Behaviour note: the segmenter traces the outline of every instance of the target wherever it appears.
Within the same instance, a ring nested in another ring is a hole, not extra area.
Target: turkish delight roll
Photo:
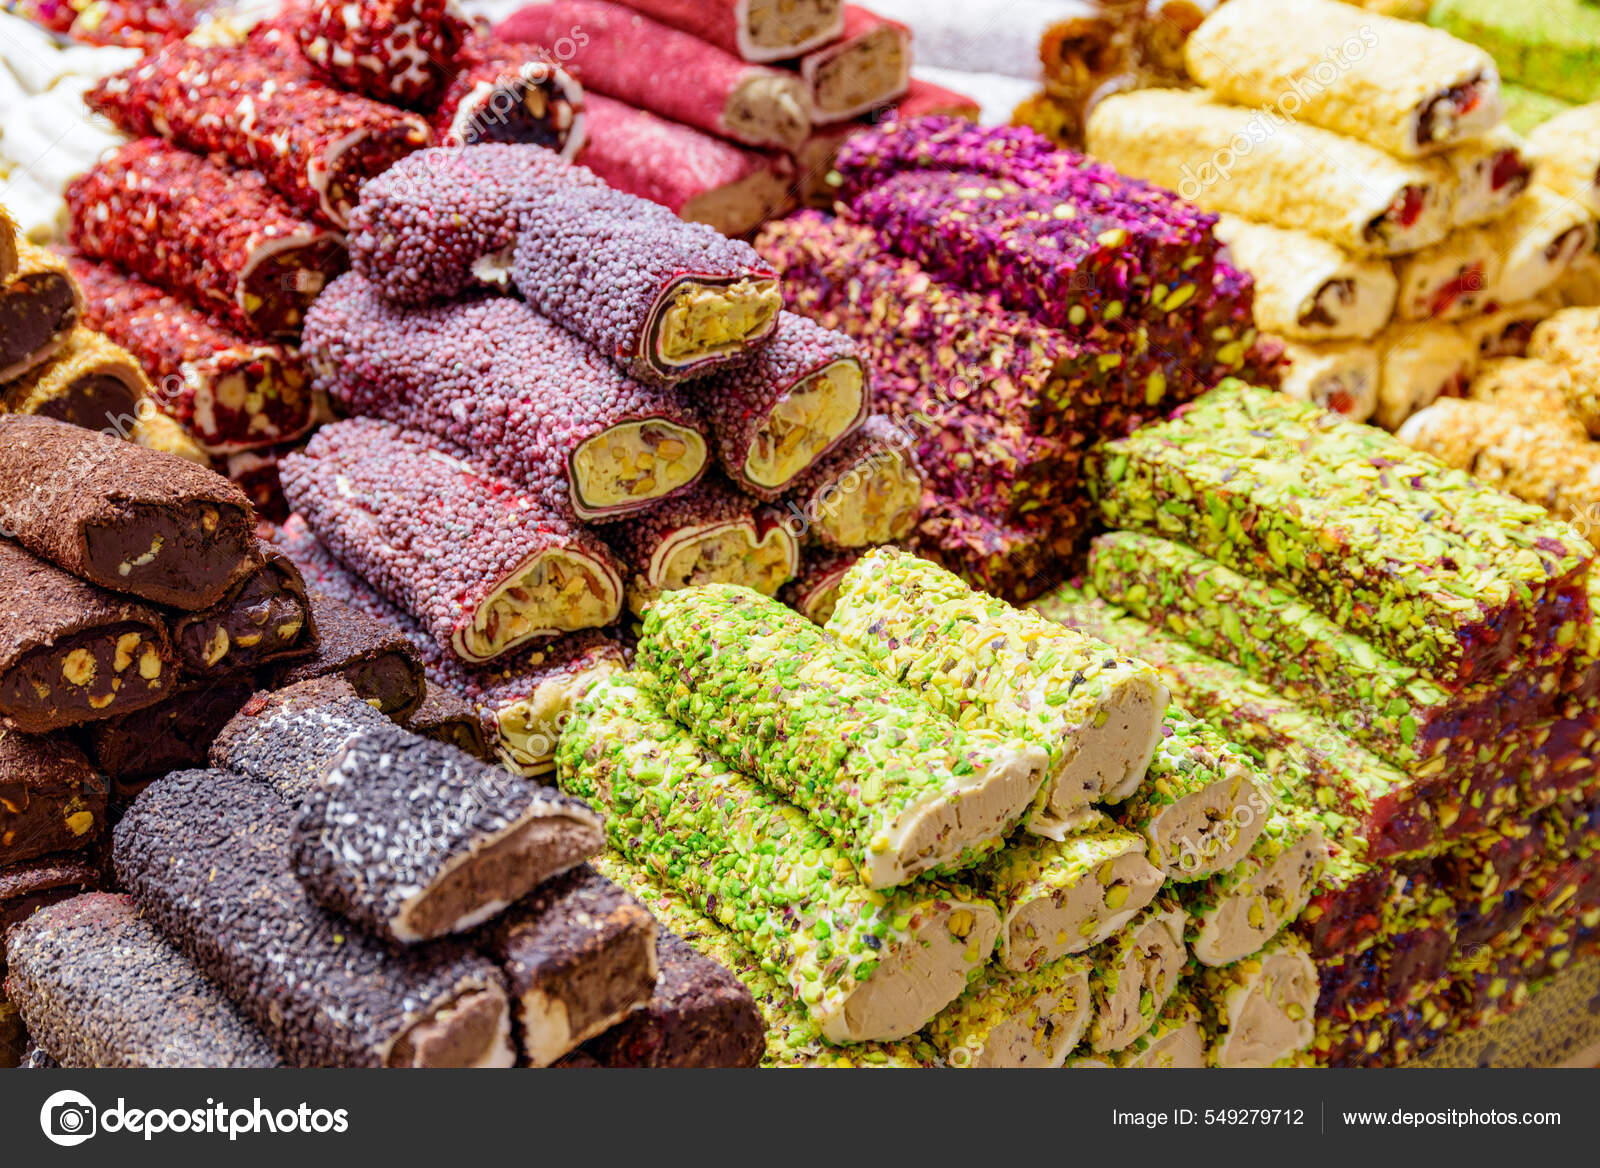
[[[1535,297],[1553,285],[1578,258],[1595,251],[1597,234],[1595,220],[1586,206],[1537,184],[1514,203],[1506,214],[1485,228],[1491,244],[1501,258],[1492,286],[1493,297],[1499,303],[1513,303]]]
[[[118,877],[135,896],[143,914],[250,1018],[291,1066],[506,1067],[514,1062],[508,1002],[502,976],[489,960],[449,942],[403,950],[391,949],[317,907],[294,875],[291,853],[294,811],[271,790],[245,777],[199,770],[175,773],[151,786],[129,809],[116,830],[114,857]]]
[[[6,385],[0,393],[5,408],[16,413],[39,415],[89,429],[134,428],[155,411],[147,400],[154,392],[140,364],[131,354],[101,334],[80,325],[74,329],[54,361]]]
[[[501,963],[512,994],[523,1057],[533,1066],[548,1066],[579,1045],[623,1022],[653,998],[662,969],[657,957],[658,933],[656,922],[643,903],[585,864],[535,889],[485,929],[479,942]]]
[[[461,447],[487,471],[523,485],[529,495],[569,503],[577,518],[593,521],[621,518],[693,484],[702,474],[709,455],[701,417],[674,389],[636,382],[579,339],[515,298],[497,296],[412,310],[391,305],[354,272],[335,282],[310,312],[302,344],[316,384],[346,413],[374,416]]]
[[[573,867],[604,847],[600,818],[577,801],[395,726],[357,730],[339,749],[319,781],[307,791],[295,823],[291,844],[296,874],[316,901],[375,935],[405,945],[467,931],[489,919],[545,881]]]
[[[1593,45],[1600,40],[1600,15],[1584,0],[1551,0],[1532,8],[1505,4],[1498,0],[1435,0],[1427,16],[1430,23],[1457,37],[1491,51],[1505,76],[1571,102],[1585,103],[1600,99],[1600,89],[1594,74]]]
[[[1144,840],[1095,815],[1089,823],[1059,840],[1024,839],[1010,847],[984,869],[984,881],[1002,913],[1001,962],[1009,970],[1032,970],[1044,967],[1066,954],[1080,953],[1118,933],[1162,888],[1162,873],[1146,861]]]
[[[1488,230],[1463,229],[1456,231],[1440,243],[1395,260],[1395,272],[1399,286],[1396,315],[1400,321],[1452,320],[1480,314],[1489,302],[1499,273],[1500,256]]]
[[[573,49],[563,62],[591,89],[632,106],[715,136],[758,147],[795,151],[811,131],[808,80],[783,70],[750,64],[728,51],[609,0],[552,0],[521,8],[498,26],[496,33],[502,40],[554,50],[558,43]],[[640,44],[650,45],[649,55],[639,55]],[[693,85],[679,80],[693,77]]]
[[[694,728],[719,755],[783,794],[828,830],[864,882],[871,888],[892,888],[928,871],[966,866],[1021,819],[1045,778],[1048,755],[1040,746],[986,729],[969,731],[936,712],[802,616],[748,589],[718,584],[663,595],[647,613],[637,653],[640,668],[655,674],[664,709]],[[857,735],[864,724],[875,728],[871,734]]]
[[[388,717],[360,697],[355,689],[341,678],[321,678],[304,681],[252,696],[215,736],[209,748],[209,765],[243,775],[272,788],[287,805],[297,807],[335,764],[345,744],[367,731],[383,731],[393,726]]]
[[[591,92],[585,98],[590,135],[578,162],[612,187],[665,206],[686,221],[703,223],[728,236],[743,236],[788,208],[795,166],[784,154],[748,149]]]
[[[1274,124],[1260,111],[1225,105],[1196,92],[1172,90],[1143,90],[1106,98],[1091,114],[1088,127],[1088,151],[1123,173],[1171,189],[1205,207],[1319,235],[1359,255],[1399,256],[1436,243],[1448,233],[1455,175],[1448,163],[1434,159],[1403,161],[1373,147],[1309,125]],[[1249,152],[1239,152],[1234,144],[1241,140],[1253,143]]]
[[[1263,329],[1293,340],[1367,339],[1386,325],[1393,314],[1398,288],[1394,272],[1381,261],[1352,257],[1330,242],[1301,231],[1290,231],[1224,214],[1217,220],[1216,236],[1226,244],[1231,262],[1255,275],[1255,322]]]
[[[533,307],[583,338],[634,375],[666,382],[680,381],[736,361],[776,332],[782,300],[775,272],[746,244],[722,236],[706,225],[682,222],[661,206],[622,192],[581,187],[549,177],[523,189],[527,202],[513,265],[513,283]],[[547,278],[553,270],[567,273],[561,282]]]
[[[454,0],[359,0],[354,5],[344,0],[312,0],[298,15],[296,35],[304,55],[339,86],[377,100],[415,109],[427,109],[449,82],[451,62],[471,32],[471,25]]]
[[[278,672],[277,683],[285,686],[312,679],[338,677],[354,687],[363,699],[370,701],[386,714],[403,719],[420,706],[426,685],[421,657],[416,646],[402,631],[312,588],[308,590],[311,624],[318,632],[316,653],[307,660],[289,663]]]
[[[1476,353],[1460,329],[1445,321],[1402,322],[1393,324],[1373,340],[1379,363],[1379,389],[1372,421],[1389,430],[1397,429],[1411,414],[1442,397],[1461,397],[1470,381]]]
[[[1284,344],[1285,369],[1282,375],[1281,391],[1295,398],[1312,403],[1356,422],[1366,422],[1378,406],[1380,371],[1377,351],[1368,343],[1361,341],[1306,343],[1290,341]]]
[[[113,263],[216,314],[249,336],[293,338],[300,331],[307,306],[344,265],[344,247],[337,234],[294,214],[258,173],[233,171],[160,139],[147,137],[119,148],[67,188],[66,199],[74,221],[70,240],[85,256]]]
[[[218,325],[196,307],[110,265],[75,259],[70,267],[86,298],[85,324],[131,352],[157,382],[152,401],[189,432],[206,453],[223,454],[288,442],[306,433],[312,425],[312,396],[295,353],[282,345],[253,339]]]
[[[206,765],[208,744],[250,699],[256,687],[252,676],[247,675],[182,682],[168,698],[156,705],[134,713],[94,723],[86,729],[84,738],[98,769],[112,780],[113,809],[132,800],[125,793],[135,785],[174,771]]]
[[[981,112],[979,103],[972,97],[923,78],[912,76],[905,93],[894,105],[893,116],[894,120],[910,120],[925,117],[947,117],[977,122]]]
[[[505,144],[483,144],[467,147],[422,149],[407,156],[362,186],[360,201],[350,213],[348,243],[352,268],[375,287],[383,299],[410,306],[450,300],[471,289],[507,289],[519,224],[518,191],[541,174],[552,173],[571,185],[601,185],[602,180],[584,168],[571,166],[550,151]]]
[[[1183,885],[1178,895],[1189,917],[1188,940],[1190,951],[1200,964],[1213,967],[1227,965],[1258,952],[1305,908],[1316,888],[1327,857],[1327,846],[1320,826],[1310,814],[1268,809],[1265,828],[1250,850],[1236,866],[1204,883]]]
[[[783,503],[786,525],[797,538],[807,537],[832,549],[855,549],[905,539],[914,528],[921,510],[924,483],[923,470],[911,451],[907,431],[882,415],[876,415],[798,478]]]
[[[1480,362],[1498,358],[1524,356],[1532,334],[1537,325],[1556,310],[1560,302],[1553,294],[1547,293],[1539,297],[1501,306],[1478,317],[1457,322],[1457,326],[1473,346]]]
[[[1433,153],[1487,132],[1503,117],[1496,63],[1484,49],[1418,24],[1363,12],[1330,0],[1245,0],[1241,4],[1219,6],[1193,34],[1184,48],[1190,76],[1223,100],[1250,107],[1277,106],[1285,115],[1357,139],[1403,159]],[[1295,109],[1286,108],[1289,92],[1300,98]]]
[[[802,551],[799,568],[795,577],[778,592],[779,599],[818,625],[825,625],[835,611],[839,590],[845,575],[860,556],[856,551],[810,548]]]
[[[1209,1064],[1220,1067],[1269,1067],[1288,1055],[1309,1048],[1313,1040],[1319,988],[1317,969],[1303,943],[1290,934],[1271,941],[1258,955],[1224,967],[1203,969],[1198,982],[1200,1002],[1212,1041]]]
[[[1600,112],[1591,105],[1582,105],[1558,114],[1528,132],[1528,145],[1536,154],[1538,165],[1536,181],[1565,197],[1579,202],[1593,215],[1600,216]]]
[[[997,596],[1019,603],[1036,597],[1060,583],[1066,573],[1060,567],[1061,545],[1081,536],[1081,522],[1075,532],[1070,524],[1061,529],[1070,535],[1069,541],[1049,525],[1035,522],[1004,522],[934,496],[925,498],[924,515],[909,543],[918,554],[958,574],[962,579]]]
[[[635,615],[641,615],[663,592],[714,582],[743,585],[771,597],[798,571],[800,545],[775,509],[763,506],[740,493],[719,476],[703,480],[690,491],[641,516],[606,529],[607,540],[628,569],[626,601]]]
[[[1046,751],[1051,765],[1028,825],[1031,832],[1058,837],[1094,802],[1124,800],[1140,785],[1162,733],[1161,718],[1169,697],[1155,670],[1099,642],[974,590],[950,572],[895,548],[878,548],[861,558],[843,580],[827,631],[953,720],[1035,743]]]
[[[412,733],[455,748],[484,762],[494,761],[495,756],[489,747],[482,722],[474,708],[454,692],[430,682],[426,686],[422,703],[402,724]]]
[[[0,417],[0,442],[8,452],[5,470],[0,475],[0,509],[9,535],[38,554],[101,586],[178,608],[196,610],[215,603],[261,562],[253,537],[250,505],[239,490],[220,476],[186,462],[116,438],[46,418],[13,414]]]
[[[0,727],[0,869],[52,853],[73,851],[90,845],[104,826],[108,791],[105,779],[95,771],[86,755],[67,740],[23,733],[11,727]]]
[[[1537,147],[1530,153],[1527,145],[1509,128],[1501,126],[1481,137],[1459,145],[1444,156],[1456,171],[1457,181],[1452,208],[1453,223],[1458,227],[1481,225],[1499,218],[1528,187],[1531,179],[1550,186],[1546,180],[1548,163]]]
[[[159,934],[127,895],[90,893],[41,909],[9,934],[7,993],[18,1005],[30,1033],[60,1066],[84,1068],[267,1068],[281,1065],[276,1051],[225,995]]]
[[[1145,836],[1151,859],[1173,883],[1192,882],[1230,869],[1244,857],[1264,830],[1270,789],[1268,777],[1211,728],[1175,707],[1167,708],[1161,735],[1143,784],[1120,808],[1116,817],[1122,825]]]
[[[842,1043],[901,1039],[917,1031],[959,995],[994,947],[1000,924],[995,908],[983,899],[927,882],[888,892],[871,891],[852,868],[842,871],[835,840],[791,804],[730,770],[662,709],[645,678],[625,675],[602,682],[583,699],[561,742],[557,769],[563,789],[591,801],[606,816],[610,844],[729,930],[789,985],[829,1040]],[[672,813],[630,829],[626,810],[657,787],[674,792]]]
[[[1206,1038],[1202,1011],[1196,1003],[1194,990],[1186,980],[1168,999],[1148,1029],[1121,1051],[1111,1052],[1112,1064],[1119,1069],[1199,1069],[1206,1066]]]
[[[779,498],[805,471],[861,427],[870,413],[872,393],[870,375],[853,341],[806,318],[785,311],[778,335],[742,364],[719,371],[696,385],[694,393],[708,417],[716,419],[716,450],[725,474],[744,490],[770,502]]]
[[[1174,900],[1160,896],[1122,931],[1095,949],[1090,956],[1092,967],[1090,986],[1095,1013],[1088,1032],[1089,1046],[1096,1054],[1124,1050],[1151,1027],[1178,985],[1186,959],[1183,912]]]
[[[431,117],[433,140],[442,146],[458,148],[484,142],[543,147],[569,160],[580,151],[588,133],[582,87],[543,48],[505,43],[489,35],[470,36],[450,62],[451,79]]]
[[[184,148],[223,159],[242,170],[258,169],[273,189],[291,205],[333,227],[343,229],[363,183],[406,154],[429,144],[428,126],[417,116],[322,83],[308,63],[299,64],[251,45],[203,46],[179,41],[126,71],[104,79],[85,96],[90,108],[133,136],[162,136]]]
[[[65,262],[50,252],[31,244],[18,233],[12,238],[19,256],[14,270],[0,285],[0,384],[21,376],[55,356],[67,343],[83,314],[84,300]]]
[[[317,641],[304,582],[292,561],[279,549],[263,542],[260,546],[261,564],[239,582],[212,608],[185,614],[172,624],[172,635],[185,671],[192,676],[231,673],[277,660],[306,655],[315,650]]]
[[[283,460],[284,493],[336,556],[423,623],[438,644],[468,662],[486,662],[536,637],[612,623],[621,610],[622,582],[613,556],[597,539],[580,529],[559,506],[490,476],[465,460],[452,444],[372,419],[356,418],[322,428],[303,452]]]
[[[789,60],[837,38],[844,29],[844,5],[841,0],[623,0],[626,6],[754,63]]]
[[[1582,424],[1591,436],[1600,438],[1600,309],[1574,306],[1554,313],[1534,329],[1527,350],[1528,357],[1563,367],[1567,373],[1566,381],[1557,381],[1566,399],[1568,412]]]
[[[1064,958],[1028,971],[1013,971],[989,966],[980,973],[965,992],[931,1022],[924,1035],[949,1068],[1059,1068],[1087,1030],[1092,1017],[1088,962],[1081,958]]]
[[[872,112],[904,94],[909,86],[911,61],[911,30],[904,25],[885,18],[857,5],[846,4],[842,39],[809,52],[799,60],[800,73],[808,88],[808,107],[812,122],[819,124],[842,121]]]

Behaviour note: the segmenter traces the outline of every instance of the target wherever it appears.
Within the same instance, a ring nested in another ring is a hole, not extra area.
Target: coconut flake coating
[[[119,880],[131,890],[144,915],[259,1027],[290,1066],[510,1066],[514,1059],[507,1002],[501,973],[488,960],[450,942],[400,952],[371,939],[315,905],[292,873],[291,841],[294,812],[273,791],[249,778],[212,771],[177,772],[152,785],[130,807],[115,833],[114,859]]]
[[[159,139],[142,139],[119,148],[67,187],[66,199],[72,218],[71,243],[87,255],[114,263],[226,319],[233,327],[254,336],[296,336],[306,307],[344,265],[344,248],[336,234],[293,213],[259,173],[234,171]]]
[[[471,25],[453,0],[311,0],[299,17],[296,33],[304,56],[342,88],[413,109],[425,110],[448,81],[450,63],[471,31]]]
[[[694,386],[694,396],[707,418],[715,419],[715,448],[724,473],[744,490],[766,500],[775,501],[806,469],[829,453],[866,422],[872,405],[871,376],[851,338],[786,311],[781,317],[778,334],[744,362],[718,371]]]
[[[619,192],[584,187],[555,175],[524,185],[525,209],[512,272],[515,286],[533,307],[582,338],[633,375],[669,382],[700,375],[736,360],[775,333],[782,298],[774,271],[748,244],[726,238],[703,224],[684,223],[658,204]]]
[[[875,669],[869,661],[791,610],[748,589],[724,584],[667,593],[647,612],[638,651],[638,665],[654,674],[665,710],[696,731],[721,757],[792,800],[832,836],[864,882],[873,888],[893,887],[927,871],[967,867],[1017,822],[1044,780],[1047,755],[1040,747],[985,729],[967,730],[939,714]]]
[[[296,874],[316,902],[376,935],[404,945],[466,931],[487,920],[544,881],[576,865],[605,846],[599,818],[584,805],[549,788],[538,787],[460,751],[392,726],[372,725],[349,737],[302,801],[291,841]]]
[[[279,1067],[278,1055],[260,1032],[237,1011],[231,1002],[145,920],[130,896],[90,893],[42,909],[8,933],[6,994],[17,1004],[31,1036],[62,1066],[84,1068]]]
[[[546,148],[569,160],[581,150],[588,134],[582,86],[542,47],[509,44],[487,35],[470,36],[451,62],[452,78],[431,117],[434,140],[443,146],[456,147],[495,142]]]
[[[532,638],[611,623],[621,610],[621,578],[610,551],[576,525],[556,502],[519,490],[471,465],[452,444],[376,420],[356,417],[321,429],[303,453],[285,459],[282,472],[286,497],[336,555],[427,627],[439,645],[470,661],[486,661]]]
[[[602,520],[643,510],[661,497],[693,484],[707,463],[705,428],[698,413],[672,388],[646,385],[627,376],[586,343],[517,299],[490,297],[409,310],[385,302],[373,286],[353,272],[333,284],[309,313],[302,344],[316,384],[346,413],[379,417],[461,447],[478,466],[526,487],[528,494],[571,509],[580,519]]]
[[[429,144],[428,126],[416,116],[320,82],[309,64],[253,44],[209,47],[179,41],[126,71],[103,80],[84,98],[91,108],[131,135],[165,137],[183,148],[221,158],[242,169],[258,169],[284,200],[330,226],[342,229],[362,183],[406,154]]]
[[[574,185],[601,185],[601,180],[582,167],[570,165],[551,151],[517,145],[485,143],[467,147],[423,149],[407,156],[362,186],[360,201],[350,215],[348,242],[352,267],[387,300],[410,306],[445,301],[480,287],[503,290],[509,285],[511,261],[519,226],[518,191],[546,172]]]
[[[998,916],[986,901],[925,882],[885,893],[866,889],[827,833],[787,802],[729,769],[661,708],[644,676],[626,675],[601,683],[584,698],[562,738],[557,768],[562,788],[588,800],[606,814],[610,844],[749,946],[770,974],[783,980],[800,999],[827,1039],[837,1042],[895,1040],[915,1032],[961,992],[969,975],[988,959],[998,930]],[[671,791],[671,799],[656,799],[654,791]]]
[[[795,480],[782,505],[792,534],[834,549],[855,549],[905,539],[914,529],[922,509],[925,469],[916,456],[910,431],[881,414],[870,416],[862,426]]]

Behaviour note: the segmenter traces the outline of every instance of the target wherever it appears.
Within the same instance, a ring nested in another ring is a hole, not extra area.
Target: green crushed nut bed
[[[979,727],[960,727],[881,674],[870,662],[794,611],[745,587],[713,584],[665,594],[647,613],[637,651],[638,667],[653,676],[663,707],[727,763],[795,804],[832,838],[868,886],[878,889],[900,885],[920,875],[967,867],[995,849],[1022,818],[1043,782],[1047,758],[1043,748]]]
[[[557,773],[561,787],[604,811],[609,842],[747,945],[771,974],[786,980],[830,1042],[895,1041],[912,1035],[963,992],[971,974],[988,961],[999,935],[999,914],[990,902],[955,888],[925,881],[884,893],[860,884],[855,859],[795,807],[732,770],[666,714],[650,681],[635,672],[605,679],[579,702],[557,748]]]
[[[895,548],[879,548],[862,557],[843,577],[827,630],[962,727],[980,727],[1037,744],[1049,753],[1049,773],[1027,825],[1035,833],[1063,839],[1094,802],[1116,802],[1138,788],[1161,735],[1161,715],[1169,699],[1166,687],[1153,667],[1123,655],[1102,642],[972,589],[953,573]]]

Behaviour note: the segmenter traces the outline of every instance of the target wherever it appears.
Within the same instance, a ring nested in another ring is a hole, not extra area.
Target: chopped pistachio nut
[[[660,498],[686,485],[702,472],[708,458],[704,437],[694,430],[659,418],[641,422],[627,422],[607,429],[579,445],[570,458],[570,476],[575,489],[587,509],[598,512],[618,508],[639,500]]]
[[[1207,1064],[1207,1047],[1202,1015],[1192,988],[1185,982],[1169,999],[1150,1028],[1125,1048],[1113,1055],[1114,1066],[1120,1069],[1200,1069]]]
[[[1275,808],[1267,812],[1265,828],[1244,858],[1236,866],[1205,881],[1181,885],[1177,894],[1189,916],[1188,943],[1195,960],[1206,966],[1224,966],[1257,952],[1287,924],[1298,917],[1316,887],[1328,854],[1320,823],[1307,812],[1285,813]]]
[[[954,1068],[981,1067],[1060,1067],[1086,1031],[1091,1017],[1088,962],[1080,958],[1065,958],[1026,972],[1010,972],[991,965],[983,970],[965,992],[928,1025],[924,1035],[942,1057],[942,1065]]]
[[[557,748],[557,775],[561,787],[604,811],[610,844],[750,948],[767,972],[787,983],[827,1039],[837,1043],[900,1040],[916,1032],[962,992],[970,975],[988,960],[1000,932],[998,911],[983,898],[926,881],[884,893],[861,885],[853,859],[795,807],[730,769],[669,717],[642,675],[630,672],[601,681],[579,702]]]
[[[1066,955],[1085,951],[1118,931],[1160,892],[1163,874],[1146,859],[1146,843],[1140,836],[1117,827],[1098,813],[1092,823],[1061,841],[1022,837],[980,871],[980,879],[1000,908],[1005,926],[1001,939],[1001,963],[1011,970],[1033,969]]]
[[[1043,749],[981,728],[967,729],[940,715],[795,611],[745,587],[715,584],[666,593],[648,610],[637,652],[640,668],[650,673],[666,711],[692,730],[728,763],[795,803],[836,842],[870,888],[891,887],[928,873],[968,867],[990,851],[1023,816],[1043,780],[1046,757]]]
[[[1124,799],[1139,786],[1161,734],[1160,717],[1169,695],[1156,670],[1103,643],[977,591],[949,571],[897,549],[879,548],[862,557],[844,576],[827,630],[962,726],[980,727],[1037,744],[1049,753],[1050,768],[1028,824],[1030,832],[1061,838],[1071,818],[1094,802]]]
[[[1223,967],[1202,969],[1196,982],[1210,1042],[1209,1064],[1218,1067],[1269,1067],[1285,1057],[1310,1048],[1314,1037],[1319,981],[1317,969],[1303,941],[1290,934],[1273,939],[1258,955]]]
[[[690,365],[711,356],[741,350],[772,328],[782,305],[782,293],[775,279],[745,279],[729,284],[710,284],[687,278],[676,288],[654,322],[655,348],[663,365]]]
[[[863,396],[868,391],[858,361],[836,361],[815,373],[778,400],[754,436],[743,468],[745,476],[762,487],[782,488],[818,460],[823,451],[834,445],[846,428],[861,416]]]
[[[1094,949],[1088,957],[1092,965],[1090,988],[1095,1013],[1088,1035],[1092,1050],[1097,1053],[1123,1050],[1148,1030],[1178,985],[1186,956],[1183,938],[1184,914],[1175,901],[1161,896],[1132,922],[1126,930]]]
[[[613,588],[613,575],[605,566],[572,549],[538,552],[515,571],[474,610],[471,625],[455,633],[462,655],[470,661],[486,661],[534,637],[601,626],[613,618],[622,601]]]

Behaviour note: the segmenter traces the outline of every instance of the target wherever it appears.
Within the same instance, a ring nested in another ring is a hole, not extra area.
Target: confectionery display
[[[429,0],[6,0],[0,21],[0,1068],[1340,1068],[1600,1062],[1591,1003],[1600,962],[1600,333],[1600,24],[1588,2],[1299,0]]]

